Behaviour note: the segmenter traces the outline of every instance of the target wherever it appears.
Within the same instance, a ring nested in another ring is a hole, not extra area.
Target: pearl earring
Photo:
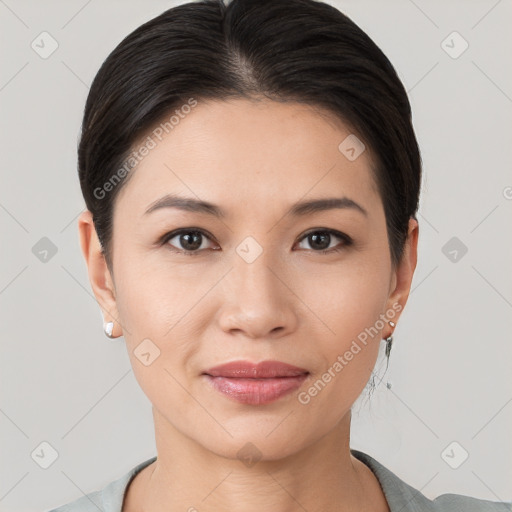
[[[107,337],[112,338],[110,339],[114,338],[113,334],[114,323],[110,321],[111,322],[106,322],[104,325],[104,331]]]

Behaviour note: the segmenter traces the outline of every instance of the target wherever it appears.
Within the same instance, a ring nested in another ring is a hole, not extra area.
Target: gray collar
[[[438,512],[460,510],[467,512],[512,512],[512,502],[493,502],[456,494],[443,494],[432,501],[404,481],[371,456],[359,450],[351,449],[352,455],[369,467],[375,475],[381,486],[389,506],[391,512]],[[138,472],[156,460],[157,455],[139,464],[120,478],[110,483],[101,491],[97,491],[101,498],[104,512],[121,512],[126,489]]]
[[[351,454],[369,467],[375,475],[381,486],[389,506],[391,512],[433,512],[439,509],[434,506],[433,502],[426,497],[419,491],[415,489],[402,480],[394,473],[379,462],[369,455],[359,450],[351,449]]]

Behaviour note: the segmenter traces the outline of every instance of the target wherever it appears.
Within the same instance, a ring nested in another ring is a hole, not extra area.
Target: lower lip
[[[266,378],[262,379],[244,378],[213,377],[209,375],[204,375],[210,383],[216,390],[230,398],[240,403],[254,405],[260,405],[273,402],[299,388],[309,375],[303,374],[298,376],[290,377]]]

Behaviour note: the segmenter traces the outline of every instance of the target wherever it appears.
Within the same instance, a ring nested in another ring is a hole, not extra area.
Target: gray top
[[[375,459],[363,452],[351,448],[351,454],[369,467],[376,476],[382,488],[391,512],[512,512],[512,502],[496,502],[455,494],[443,494],[432,500],[428,499],[423,494],[406,483]],[[67,504],[47,512],[121,512],[126,489],[137,473],[157,459],[156,455],[136,466],[127,473],[118,479],[113,481],[102,489],[83,496]]]

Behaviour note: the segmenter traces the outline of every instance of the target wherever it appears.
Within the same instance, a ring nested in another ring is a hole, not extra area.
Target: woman
[[[57,511],[275,511],[506,511],[511,505],[446,493],[431,501],[369,455],[349,448],[351,408],[370,378],[383,338],[389,358],[393,333],[408,298],[417,259],[418,223],[416,219],[421,181],[421,159],[412,124],[408,97],[390,62],[364,32],[332,6],[310,0],[234,0],[228,4],[213,0],[179,5],[141,26],[121,42],[100,68],[87,99],[79,148],[80,181],[87,208],[79,220],[80,238],[92,288],[105,316],[105,333],[111,338],[124,336],[135,376],[152,404],[158,453],[103,489],[61,507]]]

